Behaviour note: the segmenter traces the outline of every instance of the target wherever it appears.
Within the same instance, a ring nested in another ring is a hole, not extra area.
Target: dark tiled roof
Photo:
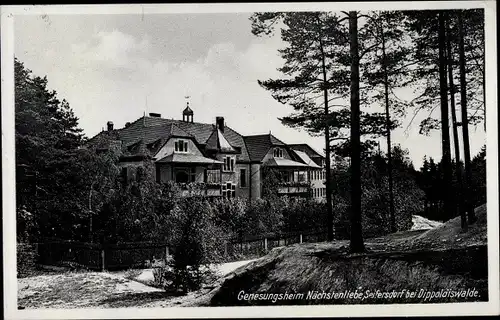
[[[155,117],[146,117],[138,120],[140,122],[144,121],[145,125],[148,127],[161,125],[167,123],[174,124],[186,132],[192,135],[199,144],[206,145],[215,128],[215,124],[211,124],[192,122],[187,122],[179,120],[167,119]],[[243,161],[248,161],[250,160],[243,137],[238,133],[226,125],[223,135],[231,145],[237,149],[241,150],[241,154],[238,156],[238,160]]]
[[[273,146],[274,145],[280,145],[284,146],[285,144],[285,143],[278,139],[274,136],[271,134],[269,134],[270,140]]]
[[[279,158],[273,158],[266,162],[267,167],[268,166],[275,167],[287,167],[302,168],[306,168],[310,167],[306,164],[299,162],[287,159]]]
[[[293,149],[298,150],[304,152],[310,157],[319,157],[323,158],[326,156],[325,155],[312,148],[312,147],[307,144],[289,144],[287,145]]]
[[[223,162],[214,159],[208,158],[201,156],[189,154],[183,154],[176,153],[169,155],[157,161],[157,162],[164,163],[162,162],[169,163],[188,163],[209,164],[222,164]]]
[[[267,134],[263,135],[259,135],[245,136],[245,140],[248,151],[250,155],[250,159],[253,161],[262,161],[262,160],[268,152],[272,146],[286,146],[286,144],[272,135],[273,134]]]
[[[154,117],[144,116],[135,121],[125,128],[114,130],[118,136],[118,140],[122,140],[124,146],[128,146],[137,142],[142,139],[147,146],[152,145],[158,140],[167,138],[171,136],[190,137],[194,138],[198,144],[205,145],[215,129],[215,125],[211,124],[200,123]],[[226,126],[223,135],[234,148],[242,152],[238,156],[238,160],[243,161],[250,161],[243,137],[238,133],[232,129]],[[95,137],[90,140],[97,139]],[[161,142],[160,148],[163,144]]]
[[[137,142],[142,139],[146,145],[154,142],[162,138],[167,138],[172,136],[185,137],[192,137],[192,135],[183,130],[174,124],[168,123],[163,124],[154,126],[145,126],[139,122],[140,123],[136,122],[128,127],[117,130],[120,138],[126,146]]]
[[[152,155],[148,149],[146,144],[142,138],[141,140],[126,147],[126,150],[124,150],[125,155],[133,155],[148,156]]]
[[[294,153],[300,158],[301,162],[302,162],[308,165],[309,167],[317,169],[318,169],[322,168],[316,164],[306,153],[298,150],[293,150]]]
[[[188,106],[183,110],[183,114],[187,114],[191,115],[193,114],[193,110]]]

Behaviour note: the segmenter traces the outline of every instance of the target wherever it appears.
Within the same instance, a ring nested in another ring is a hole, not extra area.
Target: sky
[[[47,76],[49,89],[56,91],[60,99],[67,99],[87,137],[92,137],[106,127],[107,121],[112,121],[117,129],[149,112],[159,113],[165,118],[181,119],[188,95],[195,122],[214,123],[216,116],[224,116],[227,125],[244,135],[271,133],[286,143],[307,143],[317,150],[324,150],[324,138],[310,136],[305,131],[284,127],[278,119],[291,113],[292,107],[279,103],[272,98],[269,92],[260,87],[257,81],[281,76],[277,70],[283,63],[277,50],[285,45],[278,36],[261,38],[251,34],[250,13],[152,14],[136,15],[116,14],[85,15],[81,14],[18,15],[14,21],[14,55],[37,76]],[[441,159],[441,137],[438,130],[425,137],[418,133],[418,123],[426,114],[419,115],[407,131],[407,125],[411,116],[411,111],[400,128],[393,131],[393,142],[407,149],[416,168],[420,167],[424,156]],[[483,126],[471,129],[471,152],[475,155],[486,142]],[[405,98],[410,99],[411,92],[405,91]]]

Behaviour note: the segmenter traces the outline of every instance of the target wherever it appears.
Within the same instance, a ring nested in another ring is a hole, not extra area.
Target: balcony
[[[301,182],[293,181],[291,182],[284,182],[279,184],[278,189],[278,193],[281,194],[298,194],[305,193],[309,192],[310,185],[309,182],[303,181]]]
[[[193,182],[195,183],[180,183],[176,184],[180,190],[180,194],[182,197],[197,196],[203,196],[214,197],[221,196],[221,185],[222,184],[218,183]]]

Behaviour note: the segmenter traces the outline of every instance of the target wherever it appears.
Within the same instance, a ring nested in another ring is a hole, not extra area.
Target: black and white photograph
[[[4,305],[7,319],[38,319],[207,317],[290,316],[490,315],[499,314],[499,256],[496,1],[426,2],[425,1],[343,3],[173,4],[2,6],[2,151],[4,283]]]

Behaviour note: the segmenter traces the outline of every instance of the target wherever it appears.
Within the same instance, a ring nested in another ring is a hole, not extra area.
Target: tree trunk
[[[93,217],[92,204],[93,188],[95,181],[90,185],[88,204],[89,214],[90,215],[89,220],[89,239],[90,243],[93,243]]]
[[[453,56],[451,43],[450,24],[450,20],[448,16],[447,23],[447,39],[446,48],[448,60],[448,74],[449,84],[450,100],[451,108],[452,124],[454,144],[456,179],[457,177],[458,188],[456,193],[458,202],[458,210],[460,214],[461,218],[461,224],[462,228],[466,228],[467,224],[465,212],[464,208],[463,195],[462,167],[460,159],[460,150],[457,123],[455,100],[455,89],[453,77]]]
[[[362,231],[361,200],[361,186],[360,131],[360,115],[359,70],[358,26],[358,17],[356,11],[349,11],[349,18],[350,47],[351,67],[350,100],[351,104],[351,135],[350,137],[351,143],[351,205],[350,248],[351,252],[364,252],[364,247]]]
[[[439,69],[440,91],[441,113],[442,152],[442,162],[444,185],[448,187],[443,189],[444,195],[444,216],[448,218],[455,216],[454,209],[452,202],[450,186],[452,185],[451,154],[450,147],[448,98],[448,93],[446,71],[446,62],[445,51],[446,43],[445,20],[445,12],[441,11],[438,14],[438,21],[439,27],[438,31],[439,45],[439,58],[438,65]]]
[[[330,127],[328,123],[329,119],[328,90],[327,86],[328,82],[324,50],[322,41],[320,39],[320,45],[322,57],[322,67],[324,103],[325,131],[325,158],[326,174],[325,176],[326,180],[325,185],[326,193],[327,215],[327,237],[328,241],[334,241],[334,232],[333,227],[334,221],[333,212],[331,184],[331,173],[330,166],[331,161],[330,138]]]
[[[469,224],[474,223],[476,219],[473,207],[470,198],[470,189],[472,181],[470,150],[469,140],[468,121],[467,103],[466,80],[464,34],[462,13],[460,9],[458,12],[459,40],[459,58],[460,80],[461,102],[462,132],[463,137],[464,151],[465,181],[464,195],[465,205],[465,211],[466,209]]]
[[[393,188],[392,156],[391,133],[390,119],[389,96],[389,87],[388,78],[387,61],[385,43],[385,37],[384,32],[382,27],[381,30],[382,49],[383,59],[384,86],[385,92],[385,108],[387,144],[388,175],[389,199],[390,224],[391,232],[396,232],[397,230],[395,218],[394,195]]]

